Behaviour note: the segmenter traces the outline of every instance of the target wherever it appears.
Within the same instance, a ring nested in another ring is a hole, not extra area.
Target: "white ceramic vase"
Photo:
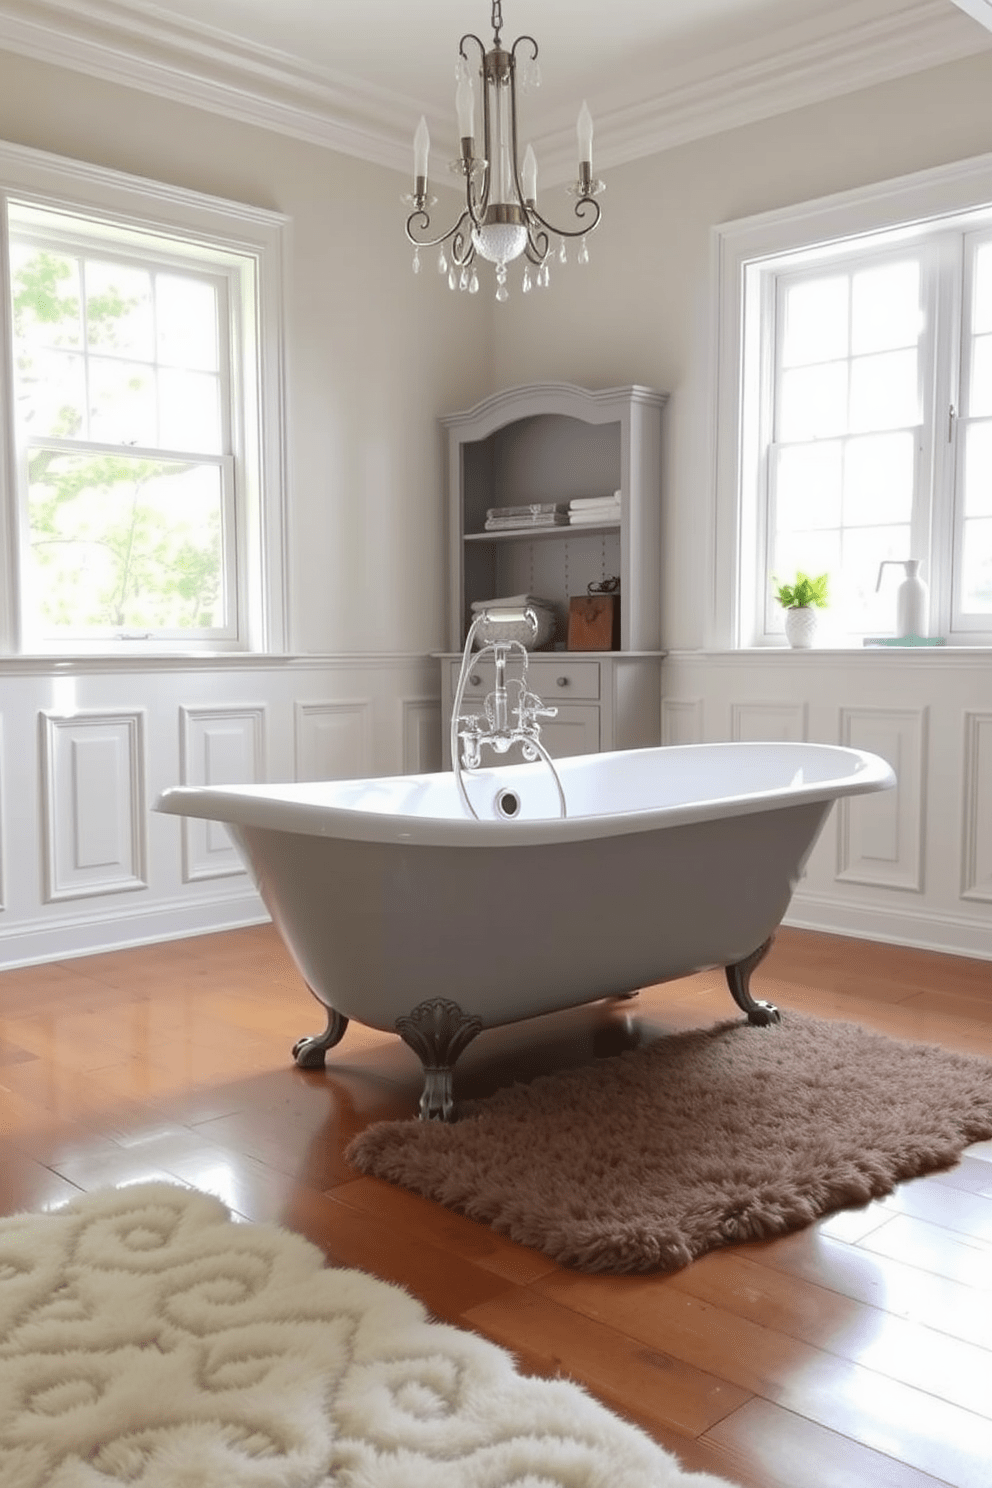
[[[784,619],[785,633],[791,648],[811,648],[817,625],[817,612],[814,606],[794,606],[786,609]]]

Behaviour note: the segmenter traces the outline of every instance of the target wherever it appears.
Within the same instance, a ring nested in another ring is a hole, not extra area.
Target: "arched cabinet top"
[[[449,651],[457,653],[464,643],[474,603],[529,592],[547,600],[559,617],[558,644],[564,644],[571,599],[588,597],[590,583],[620,578],[620,650],[657,653],[661,640],[660,588],[662,429],[666,395],[640,384],[592,390],[564,382],[539,382],[498,391],[468,409],[443,416],[439,422],[447,443],[446,473],[449,565],[448,616]],[[573,516],[569,504],[605,497],[616,498],[609,511]],[[545,504],[546,524],[529,523],[523,514]],[[514,512],[523,518],[514,526]]]
[[[573,384],[557,382],[543,382],[509,388],[488,396],[471,408],[442,416],[440,422],[447,430],[472,439],[482,438],[512,423],[541,414],[555,414],[595,424],[620,421],[633,406],[664,408],[668,395],[639,384],[596,390],[587,389]]]

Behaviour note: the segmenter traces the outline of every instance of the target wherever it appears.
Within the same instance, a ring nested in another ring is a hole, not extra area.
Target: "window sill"
[[[881,662],[887,666],[908,665],[932,667],[973,665],[987,667],[992,659],[992,645],[947,645],[940,647],[829,647],[794,648],[784,645],[734,648],[700,648],[696,650],[670,650],[668,656],[670,660],[729,662],[737,662],[743,665],[799,665],[803,663],[818,665],[870,666]]]

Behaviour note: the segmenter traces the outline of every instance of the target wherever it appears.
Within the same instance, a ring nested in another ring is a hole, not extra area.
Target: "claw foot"
[[[775,936],[771,936],[748,957],[725,967],[725,973],[731,995],[739,1007],[746,1013],[751,1024],[757,1026],[766,1026],[779,1023],[782,1019],[778,1008],[771,1003],[753,998],[750,989],[750,976],[767,954]]]
[[[324,1068],[326,1051],[338,1043],[343,1036],[350,1020],[333,1009],[327,1008],[327,1025],[322,1035],[306,1035],[297,1040],[292,1049],[292,1056],[298,1067],[307,1069]]]

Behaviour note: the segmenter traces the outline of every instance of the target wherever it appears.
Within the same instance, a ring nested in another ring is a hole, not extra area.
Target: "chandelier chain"
[[[500,34],[503,24],[501,9],[501,0],[493,0],[491,23],[494,31],[494,41],[497,48],[500,44]]]

